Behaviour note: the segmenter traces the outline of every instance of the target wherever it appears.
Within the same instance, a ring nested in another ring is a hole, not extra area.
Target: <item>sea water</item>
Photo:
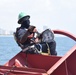
[[[0,65],[3,65],[4,64],[18,53],[22,50],[21,49],[17,44],[13,36],[0,36]],[[64,56],[62,55],[66,54],[66,52],[70,50],[75,44],[76,46],[76,42],[73,40],[67,37],[55,37],[56,43],[56,48],[58,57],[59,56]]]

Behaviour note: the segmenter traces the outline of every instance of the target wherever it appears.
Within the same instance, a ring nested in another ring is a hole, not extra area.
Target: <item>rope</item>
[[[4,75],[8,75],[12,70],[15,70],[13,69],[17,66],[13,66],[10,70],[5,73],[4,74]]]

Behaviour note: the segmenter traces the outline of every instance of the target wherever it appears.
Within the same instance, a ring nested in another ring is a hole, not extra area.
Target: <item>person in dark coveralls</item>
[[[31,43],[30,39],[31,41],[32,37],[35,41],[35,42],[39,42],[37,41],[39,40],[34,38],[34,33],[37,32],[38,32],[35,26],[31,25],[30,24],[30,15],[26,15],[25,13],[21,12],[18,17],[18,24],[20,24],[20,27],[17,27],[16,31],[16,35],[19,43],[23,45],[23,49]],[[48,44],[50,51],[50,55],[57,55],[56,48],[56,44],[55,40],[49,43]],[[46,44],[47,43],[44,43],[40,42],[39,44],[35,44],[35,45],[37,48],[42,50],[42,52],[47,53],[48,53],[47,47],[48,48]],[[31,53],[32,53],[32,52],[31,51]]]

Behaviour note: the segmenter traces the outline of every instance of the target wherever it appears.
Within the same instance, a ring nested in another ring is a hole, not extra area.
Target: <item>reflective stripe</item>
[[[37,44],[40,46],[40,54],[42,51],[42,45],[41,44]]]

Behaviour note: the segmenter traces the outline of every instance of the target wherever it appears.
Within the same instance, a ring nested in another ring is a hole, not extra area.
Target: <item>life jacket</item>
[[[34,33],[30,33],[30,34],[27,39],[32,39],[34,37]]]
[[[18,30],[22,29],[20,28],[22,27],[18,27],[16,30],[15,34],[14,32],[15,38],[15,39],[18,45],[23,48],[23,46],[29,44],[31,39],[34,37],[34,33],[30,33],[30,34],[27,38],[27,40],[23,43],[22,44],[18,38]]]

